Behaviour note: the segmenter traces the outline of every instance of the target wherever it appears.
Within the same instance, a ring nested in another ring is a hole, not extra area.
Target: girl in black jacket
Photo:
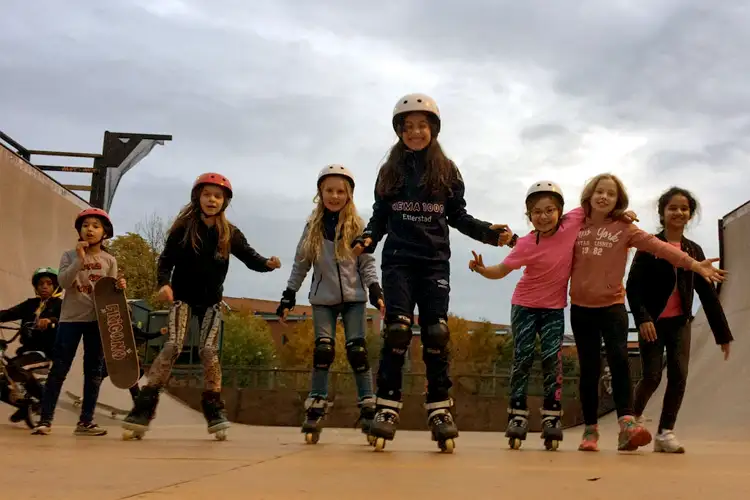
[[[229,258],[232,254],[250,269],[259,272],[269,272],[282,266],[277,257],[265,258],[252,248],[241,231],[227,220],[225,211],[234,195],[228,178],[216,173],[206,173],[199,176],[193,184],[190,202],[185,205],[170,229],[165,246],[159,259],[157,279],[160,299],[172,303],[169,313],[167,341],[149,369],[147,383],[140,391],[132,409],[123,422],[124,438],[142,437],[154,417],[160,392],[169,379],[173,365],[181,353],[191,318],[196,317],[200,328],[199,353],[204,368],[204,389],[201,402],[209,433],[216,434],[217,439],[226,439],[225,430],[231,425],[226,417],[221,392],[222,374],[217,352],[218,334],[221,323],[221,304],[223,293],[223,284],[229,268]]]
[[[362,235],[353,242],[356,254],[373,251],[380,240],[386,237],[382,253],[382,279],[386,308],[384,339],[377,379],[377,413],[371,429],[377,451],[382,449],[386,440],[393,440],[401,407],[402,371],[405,355],[411,343],[414,307],[419,307],[419,320],[428,385],[425,406],[432,436],[443,450],[451,452],[458,433],[450,411],[451,407],[448,346],[450,336],[447,324],[450,286],[450,255],[449,226],[480,242],[495,246],[509,242],[511,235],[502,225],[495,225],[476,219],[467,213],[463,180],[457,166],[446,157],[437,139],[441,123],[438,107],[432,98],[423,94],[411,94],[400,98],[392,112],[392,125],[399,139],[378,175],[372,216]]]
[[[693,295],[697,292],[716,341],[727,360],[733,338],[714,285],[690,271],[674,268],[671,264],[648,253],[639,251],[635,256],[627,281],[627,296],[635,321],[640,333],[639,341],[643,372],[643,377],[636,389],[634,410],[637,419],[643,420],[642,413],[661,380],[663,354],[666,348],[667,360],[667,384],[658,431],[654,439],[654,450],[658,452],[684,453],[684,449],[674,435],[673,430],[686,387],[691,340],[691,330]],[[696,199],[689,191],[678,187],[672,187],[661,195],[658,204],[659,216],[663,230],[655,236],[679,248],[698,261],[706,259],[700,245],[686,238],[683,233],[686,226],[695,214],[698,206]]]

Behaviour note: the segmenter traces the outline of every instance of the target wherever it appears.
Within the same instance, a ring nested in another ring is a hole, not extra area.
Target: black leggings
[[[580,369],[580,380],[579,389],[585,425],[595,425],[598,420],[599,392],[598,392],[601,370],[601,345],[603,340],[612,379],[613,396],[618,417],[632,415],[632,401],[633,397],[627,348],[628,318],[624,303],[600,308],[591,308],[571,305],[571,322],[578,354]]]
[[[641,338],[639,340],[641,358],[643,369],[643,377],[636,388],[634,409],[637,415],[641,415],[654,392],[658,387],[661,381],[663,368],[663,359],[665,348],[667,357],[667,384],[659,426],[659,433],[665,429],[674,429],[678,413],[681,406],[686,386],[690,353],[691,337],[691,327],[686,316],[661,319],[655,322],[657,338],[654,342],[648,342]]]

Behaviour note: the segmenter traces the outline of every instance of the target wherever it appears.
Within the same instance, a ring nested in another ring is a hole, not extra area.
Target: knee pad
[[[422,337],[422,343],[425,350],[427,352],[435,354],[441,354],[447,351],[448,343],[450,339],[450,334],[446,320],[440,320],[439,323],[428,325]]]
[[[346,342],[346,348],[347,358],[352,368],[355,373],[366,373],[370,368],[367,353],[366,343],[364,338],[356,338]]]
[[[335,346],[334,339],[327,337],[320,337],[315,340],[315,345],[313,355],[313,362],[314,368],[322,370],[328,370],[333,363],[335,358]]]
[[[388,321],[384,333],[384,344],[388,347],[395,353],[404,354],[408,348],[412,337],[411,322],[406,316],[398,316]]]

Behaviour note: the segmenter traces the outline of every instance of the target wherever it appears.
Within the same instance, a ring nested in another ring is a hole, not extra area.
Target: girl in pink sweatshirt
[[[690,270],[709,280],[722,281],[725,272],[713,267],[714,258],[699,262],[671,245],[640,229],[619,219],[628,206],[628,196],[622,182],[614,175],[606,173],[595,177],[586,185],[581,195],[581,206],[587,215],[576,241],[570,284],[571,320],[580,366],[580,395],[584,418],[585,428],[579,449],[583,451],[597,451],[599,434],[597,425],[598,391],[601,363],[600,352],[603,339],[612,378],[613,394],[620,427],[618,450],[632,451],[651,442],[651,434],[633,418],[632,386],[629,371],[627,345],[628,317],[624,303],[625,293],[623,282],[629,249],[633,247],[666,260],[675,266]]]

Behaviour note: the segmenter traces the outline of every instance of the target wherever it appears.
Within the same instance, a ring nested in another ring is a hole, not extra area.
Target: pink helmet
[[[109,216],[106,211],[98,208],[88,208],[79,213],[75,220],[74,226],[78,233],[80,233],[83,222],[84,219],[88,217],[98,217],[101,221],[105,232],[104,239],[111,238],[114,236],[113,225]]]
[[[198,176],[193,185],[193,193],[200,187],[204,185],[215,185],[224,188],[227,192],[228,198],[232,198],[233,192],[231,182],[223,175],[216,173],[205,173]]]

